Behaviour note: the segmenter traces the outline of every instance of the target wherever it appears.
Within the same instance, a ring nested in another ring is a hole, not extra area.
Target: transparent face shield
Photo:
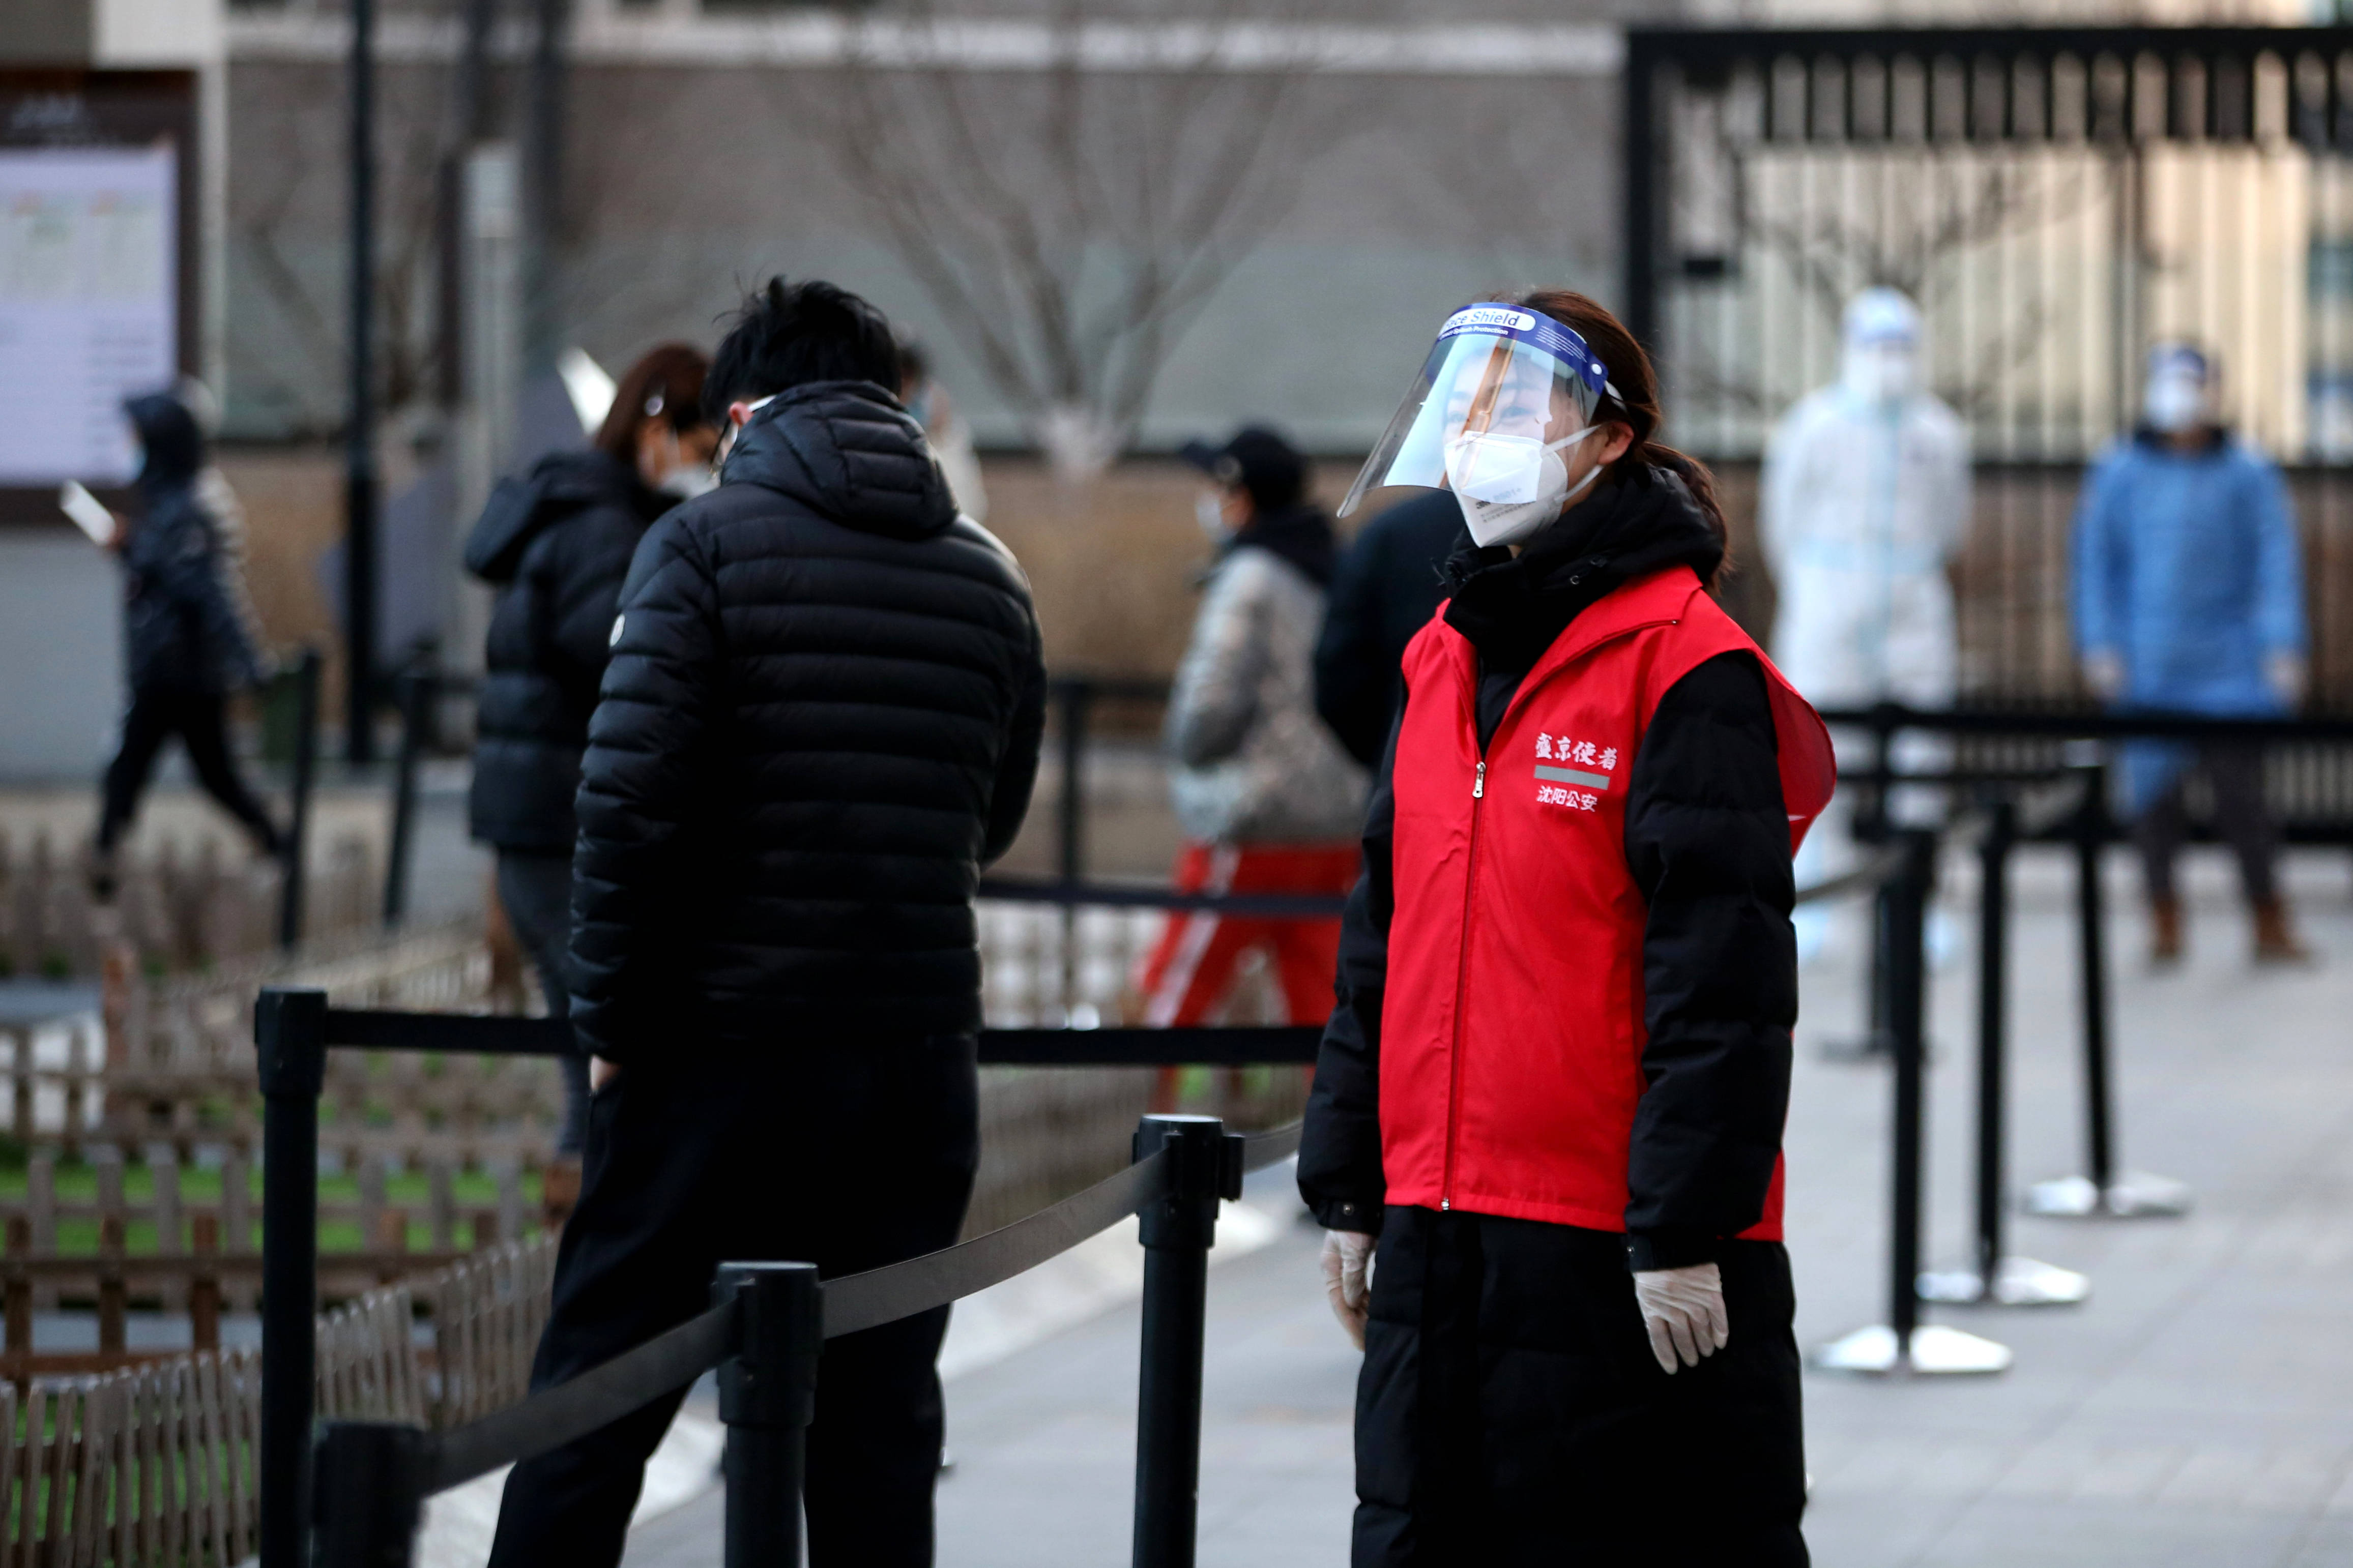
[[[1608,372],[1577,333],[1546,316],[1506,305],[1477,305],[1460,310],[1445,323],[1425,364],[1339,510],[1350,514],[1366,494],[1385,489],[1450,489],[1478,510],[1545,506],[1564,449],[1588,432],[1593,410],[1609,389]]]

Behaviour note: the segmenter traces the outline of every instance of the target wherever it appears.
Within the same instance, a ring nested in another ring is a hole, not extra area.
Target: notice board
[[[55,523],[55,489],[67,479],[117,494],[134,478],[137,454],[121,407],[125,398],[168,386],[195,363],[194,83],[192,73],[164,71],[0,70],[0,522]]]

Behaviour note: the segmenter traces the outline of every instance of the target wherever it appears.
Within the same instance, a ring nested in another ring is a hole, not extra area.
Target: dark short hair
[[[866,381],[895,394],[900,383],[900,352],[891,327],[882,313],[867,300],[829,282],[813,279],[789,284],[780,274],[745,300],[733,325],[718,348],[704,383],[703,407],[713,424],[723,422],[731,402],[759,399],[804,384],[824,381]]]
[[[640,357],[619,379],[612,404],[592,444],[611,457],[634,463],[638,433],[647,420],[659,419],[680,433],[708,422],[701,405],[709,363],[699,350],[681,342],[659,345]]]

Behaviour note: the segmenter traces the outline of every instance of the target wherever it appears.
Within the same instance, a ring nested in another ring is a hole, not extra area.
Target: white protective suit
[[[1971,511],[1968,432],[1953,409],[1918,385],[1919,315],[1909,300],[1894,290],[1873,289],[1849,304],[1841,380],[1801,399],[1786,416],[1768,444],[1761,480],[1758,535],[1779,594],[1772,657],[1799,691],[1819,707],[1852,707],[1889,699],[1928,709],[1950,706],[1957,689],[1957,618],[1946,567],[1963,542]],[[1811,834],[1799,870],[1801,882],[1834,874],[1852,860],[1846,833],[1833,829]],[[1915,734],[1898,739],[1894,761],[1901,769],[1927,772],[1943,766],[1950,748],[1938,737]],[[1897,791],[1890,810],[1899,820],[1927,823],[1941,814],[1942,790]],[[1834,732],[1842,764],[1867,765],[1868,736]]]

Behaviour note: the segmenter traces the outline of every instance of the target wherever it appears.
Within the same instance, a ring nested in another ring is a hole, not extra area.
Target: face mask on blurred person
[[[2165,434],[2179,434],[2195,428],[2206,420],[2206,388],[2197,377],[2184,371],[2162,371],[2149,380],[2145,397],[2144,414],[2148,426]]]
[[[1851,393],[1862,403],[1884,406],[1902,403],[1915,393],[1918,379],[1918,356],[1915,345],[1897,339],[1853,345],[1849,351],[1843,376]]]
[[[1597,463],[1572,485],[1561,450],[1588,437],[1599,426],[1589,425],[1549,444],[1532,437],[1492,432],[1464,433],[1447,443],[1445,459],[1446,472],[1474,542],[1482,548],[1521,543],[1559,517],[1567,503],[1594,481],[1600,469]]]
[[[1196,492],[1195,520],[1204,534],[1213,542],[1223,542],[1229,531],[1224,515],[1223,498],[1217,492],[1206,489]]]
[[[716,489],[719,483],[718,476],[709,465],[688,462],[674,468],[664,475],[656,487],[660,492],[684,500],[691,500]]]

